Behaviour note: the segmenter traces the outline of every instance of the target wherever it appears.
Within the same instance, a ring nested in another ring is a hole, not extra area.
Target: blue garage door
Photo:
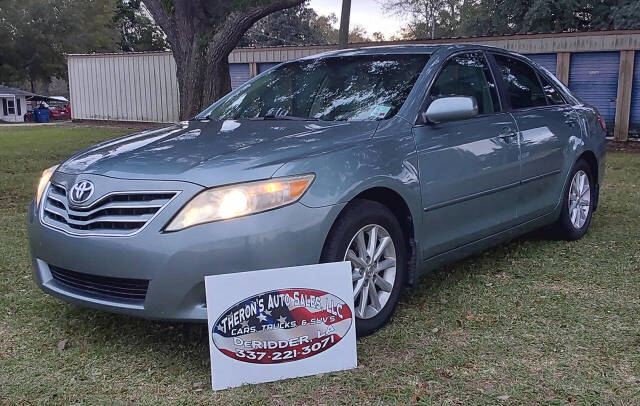
[[[530,59],[537,63],[545,68],[554,75],[556,75],[557,69],[557,54],[553,53],[549,54],[531,54],[527,55]]]
[[[258,69],[258,74],[262,73],[267,70],[279,64],[280,63],[259,63],[257,67]]]
[[[229,64],[229,68],[231,79],[231,86],[233,90],[238,87],[250,79],[249,64],[234,63]]]
[[[615,118],[617,89],[619,72],[620,52],[595,52],[593,53],[572,53],[571,58],[569,84],[569,88],[587,103],[596,107],[602,115],[612,131]]]
[[[632,89],[631,111],[630,116],[630,136],[636,137],[640,136],[640,51],[636,51],[634,65],[634,71]]]

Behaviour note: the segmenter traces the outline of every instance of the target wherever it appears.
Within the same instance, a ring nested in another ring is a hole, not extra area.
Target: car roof
[[[301,58],[298,60],[308,60],[324,58],[350,56],[408,54],[431,54],[441,50],[446,50],[453,52],[463,50],[487,50],[513,54],[513,53],[501,48],[475,44],[463,44],[458,43],[454,44],[423,45],[417,44],[391,45],[344,49],[338,50],[334,50]]]

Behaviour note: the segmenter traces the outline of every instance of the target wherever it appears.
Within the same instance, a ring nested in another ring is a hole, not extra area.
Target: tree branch
[[[254,7],[242,12],[236,13],[229,17],[225,23],[212,39],[209,44],[210,56],[214,58],[221,55],[227,56],[235,47],[245,33],[249,29],[260,19],[274,12],[302,4],[306,0],[279,0],[260,7]]]
[[[173,20],[166,11],[161,0],[142,0],[147,9],[151,14],[155,22],[156,22],[169,38],[175,37],[175,25]]]

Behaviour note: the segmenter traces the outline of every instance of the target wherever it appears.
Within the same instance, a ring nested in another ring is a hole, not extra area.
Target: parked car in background
[[[67,120],[71,119],[71,109],[70,105],[65,105],[67,106],[58,106],[50,107],[50,116],[52,120]]]
[[[606,128],[597,110],[579,100],[551,74],[521,55],[490,47],[457,45],[380,47],[336,51],[281,64],[244,84],[188,122],[106,142],[81,152],[43,172],[36,197],[29,208],[28,225],[35,280],[47,293],[85,306],[155,319],[206,321],[204,275],[348,260],[351,264],[358,335],[369,334],[387,323],[404,286],[415,282],[420,274],[543,226],[552,226],[558,237],[573,241],[585,235],[597,206],[603,169]]]
[[[61,103],[53,99],[51,105],[45,102],[41,102],[37,105],[36,109],[49,109],[49,118],[52,120],[71,120],[71,106],[68,102]],[[24,115],[24,122],[31,122],[35,121],[34,110],[35,110],[29,103],[27,106],[27,111]]]

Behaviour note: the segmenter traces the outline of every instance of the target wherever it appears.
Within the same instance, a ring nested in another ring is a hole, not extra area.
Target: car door
[[[416,125],[413,130],[417,148],[423,210],[423,254],[426,259],[505,229],[514,224],[517,215],[515,204],[519,179],[519,146],[515,121],[509,113],[503,112],[496,83],[484,53],[474,51],[454,55],[446,60],[431,86],[427,98],[427,105],[437,98],[449,96],[475,96],[478,105],[479,115],[468,119],[438,123],[427,123]]]
[[[557,204],[563,188],[563,176],[568,170],[569,160],[565,159],[570,137],[579,136],[581,132],[577,114],[566,102],[561,93],[551,81],[525,61],[508,55],[494,54],[494,58],[502,77],[507,102],[520,132],[521,164],[521,184],[518,197],[518,216],[523,222],[551,212]]]

